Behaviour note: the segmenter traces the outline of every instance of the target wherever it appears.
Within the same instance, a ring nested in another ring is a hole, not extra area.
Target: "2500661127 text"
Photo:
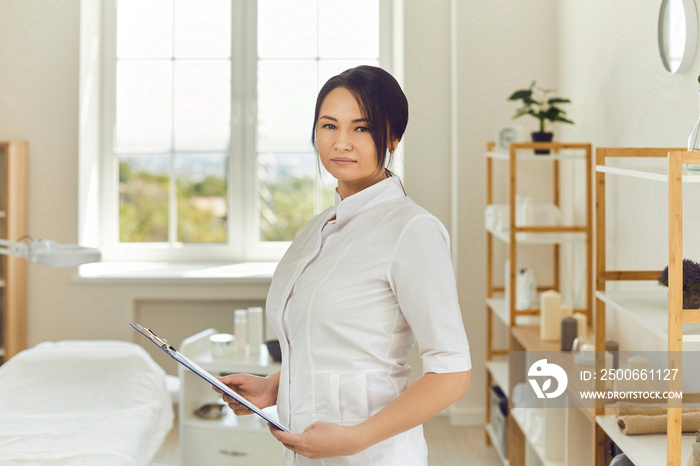
[[[600,369],[600,380],[606,381],[625,380],[630,380],[671,381],[676,379],[678,369]],[[598,380],[598,371],[580,371],[580,380]]]

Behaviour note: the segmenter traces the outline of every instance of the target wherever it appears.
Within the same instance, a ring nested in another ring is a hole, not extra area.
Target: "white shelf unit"
[[[641,290],[639,291],[596,291],[596,298],[610,307],[620,315],[633,320],[654,335],[667,342],[669,336],[668,307],[668,301],[667,290]],[[700,342],[700,324],[686,324],[682,337],[682,342]]]
[[[502,465],[509,465],[508,458],[499,445],[499,444],[495,439],[497,434],[494,431],[490,424],[486,424],[485,429],[487,434],[492,441],[493,439],[492,444],[493,448],[496,453],[498,458]]]
[[[211,386],[194,373],[179,365],[178,372],[181,384],[178,421],[180,441],[181,466],[188,466],[205,464],[254,466],[266,464],[279,464],[282,460],[282,446],[270,433],[266,422],[255,415],[245,416],[236,416],[226,407],[224,417],[215,420],[203,419],[195,415],[195,411],[202,405],[221,402],[221,395],[213,391]],[[234,373],[245,373],[264,376],[279,370],[280,364],[273,362],[268,353],[265,344],[261,346],[260,353],[256,355],[245,354],[223,359],[214,358],[210,350],[209,337],[218,332],[213,329],[208,329],[184,340],[180,348],[182,353],[204,369],[216,376]],[[276,417],[276,409],[266,407],[266,411]]]
[[[659,181],[664,183],[668,183],[668,170],[666,166],[646,165],[648,166],[625,167],[596,166],[596,172],[624,176],[628,177],[655,181]],[[700,173],[696,172],[690,172],[684,166],[681,177],[683,183],[700,183]]]
[[[655,466],[667,464],[666,461],[667,457],[666,446],[667,440],[665,435],[642,435],[630,436],[621,433],[617,425],[615,415],[609,414],[596,416],[596,422],[610,439],[619,447],[636,466]],[[681,442],[681,452],[680,457],[684,463],[690,457],[692,450],[692,445],[695,441],[695,436],[683,436]]]
[[[507,359],[494,359],[486,362],[486,367],[489,372],[493,378],[494,383],[500,387],[507,398],[509,395],[508,372],[509,368]]]
[[[581,410],[569,403],[566,408],[511,408],[511,414],[514,420],[527,439],[525,455],[525,464],[536,466],[589,466],[593,460],[593,456],[590,450],[593,436],[592,421],[585,416]],[[531,418],[535,418],[534,422],[540,424],[539,434],[534,433],[538,431]],[[532,437],[537,434],[537,438]]]
[[[497,384],[508,397],[511,382],[508,375],[508,352],[514,348],[495,348],[493,335],[495,322],[504,327],[508,333],[515,326],[533,326],[539,324],[539,308],[516,309],[515,287],[506,302],[504,286],[494,286],[494,242],[498,241],[507,247],[510,264],[509,274],[511,283],[515,283],[517,266],[516,259],[518,247],[529,245],[547,245],[553,248],[553,284],[539,286],[537,290],[560,289],[560,245],[580,242],[586,246],[586,303],[584,308],[574,310],[586,314],[589,322],[591,321],[592,298],[592,216],[591,197],[592,175],[592,150],[590,144],[546,143],[512,143],[507,152],[494,151],[494,142],[488,142],[486,149],[486,205],[494,205],[494,162],[508,163],[508,227],[500,231],[486,227],[487,249],[487,290],[486,303],[487,325],[486,376],[486,392],[489,397],[491,385]],[[551,201],[554,206],[560,206],[560,163],[564,161],[583,163],[585,180],[585,220],[584,224],[551,226],[541,225],[517,225],[515,212],[518,172],[518,162],[542,163],[544,170],[551,166],[552,174]],[[509,461],[510,465],[530,464],[558,464],[538,462],[538,456],[525,440],[524,447],[520,437],[514,443],[509,438],[508,459],[496,448],[504,465]],[[487,444],[497,445],[490,427],[491,412],[489,400],[487,399],[485,428]],[[551,154],[539,155],[534,153],[534,149],[549,149]],[[515,431],[509,427],[509,437]],[[509,415],[509,423],[515,422]]]
[[[509,368],[507,356],[500,356],[485,362],[487,376],[489,380],[487,384],[488,396],[490,396],[490,389],[491,385],[496,385],[500,387],[506,397],[509,397]],[[489,416],[485,425],[485,429],[487,441],[492,445],[502,465],[509,465],[507,454],[503,451],[497,438],[497,434],[492,428],[489,410]],[[502,296],[501,298],[487,300],[487,304],[505,325],[509,321],[505,301]],[[518,322],[523,323],[523,319],[533,320],[533,317],[522,316],[518,318]],[[487,400],[488,409],[490,410],[490,400]]]
[[[493,150],[494,142],[488,142],[486,154],[487,185],[486,204],[492,206],[494,197],[493,160],[508,161],[509,183],[508,192],[509,222],[508,229],[502,230],[486,229],[487,235],[487,304],[490,310],[496,313],[510,315],[509,325],[515,325],[518,317],[538,315],[538,309],[518,310],[511,317],[508,309],[515,308],[515,294],[510,297],[510,303],[501,304],[498,300],[504,289],[493,285],[493,246],[495,238],[509,247],[511,284],[515,282],[516,265],[515,254],[519,245],[552,245],[555,249],[554,277],[555,283],[551,286],[541,286],[542,289],[559,288],[558,245],[570,243],[582,243],[587,245],[587,256],[592,258],[592,215],[590,183],[592,179],[591,170],[591,145],[575,143],[512,143],[509,152],[497,152]],[[529,160],[551,165],[553,173],[552,204],[559,206],[560,200],[559,161],[583,161],[585,166],[586,188],[585,200],[586,220],[584,224],[564,226],[516,225],[514,209],[518,177],[517,162]],[[590,286],[586,291],[586,307],[575,311],[586,313],[590,321],[592,308]],[[534,155],[533,149],[549,149],[553,152],[548,155]],[[590,258],[587,265],[587,276],[592,278],[592,266]]]
[[[596,324],[596,351],[604,351],[606,338],[606,311],[610,310],[641,326],[669,347],[669,369],[680,368],[679,358],[671,356],[682,351],[684,343],[700,342],[700,311],[682,308],[682,262],[683,254],[682,231],[683,218],[682,199],[682,185],[688,183],[700,183],[700,176],[688,173],[685,164],[700,162],[700,152],[688,152],[681,149],[649,148],[596,148]],[[668,185],[669,252],[669,290],[631,291],[606,291],[606,283],[616,281],[653,281],[659,276],[660,270],[608,270],[606,252],[606,179],[608,175],[661,182]],[[629,436],[621,433],[613,415],[605,413],[604,407],[596,407],[596,422],[599,427],[596,431],[596,465],[605,465],[606,453],[603,449],[605,442],[601,435],[607,436],[638,466],[666,464],[681,464],[687,460],[694,437],[683,438],[680,429],[680,409],[670,409],[668,413],[667,435],[647,435]],[[667,389],[681,391],[680,378]],[[614,166],[618,161],[624,161],[623,166]]]
[[[493,314],[503,324],[507,326],[510,325],[511,320],[509,307],[504,296],[500,295],[486,299],[486,305]],[[539,325],[540,320],[538,315],[518,315],[515,319],[515,325]]]
[[[493,383],[501,388],[505,396],[509,398],[509,377],[508,370],[509,372],[508,360],[505,358],[499,358],[486,362],[486,370],[492,379]],[[485,425],[486,434],[491,442],[494,449],[499,459],[504,466],[509,464],[507,456],[504,451],[503,451],[497,438],[497,434],[493,429],[489,421]]]
[[[564,460],[564,429],[560,428],[565,424],[564,408],[551,408],[547,409],[533,408],[512,408],[509,413],[527,438],[526,451],[526,464],[549,466],[562,466],[566,464]],[[536,439],[527,435],[533,432],[533,424],[540,424],[542,434]],[[556,425],[555,429],[547,429],[548,426]],[[533,420],[528,422],[527,417]]]
[[[542,161],[543,159],[564,161],[562,160],[579,160],[586,157],[579,153],[561,153],[555,152],[544,155],[534,154],[534,144],[528,143],[516,143],[511,145],[512,149],[518,152],[517,157],[521,160],[533,160]],[[487,145],[486,157],[496,160],[500,160],[509,161],[511,156],[510,151],[496,151],[492,150],[492,145]],[[555,151],[573,149],[581,149],[582,144],[552,143],[550,144],[544,144],[543,147]]]
[[[558,233],[518,232],[515,237],[516,241],[521,244],[532,244],[551,245],[555,244],[584,243],[586,240],[586,235],[584,232]],[[497,230],[487,227],[486,231],[507,245],[510,241],[510,235],[509,230]]]
[[[566,393],[564,407],[556,408],[514,407],[509,410],[513,421],[509,432],[515,436],[514,447],[519,454],[510,457],[511,463],[530,466],[554,465],[575,466],[591,466],[594,461],[594,452],[593,443],[595,427],[594,410],[576,405]],[[559,342],[544,342],[539,339],[539,327],[529,326],[517,326],[512,329],[511,335],[513,351],[518,351],[518,357],[524,358],[526,352],[547,352],[553,354],[559,353]],[[511,374],[511,384],[527,382],[522,378],[524,374]],[[574,384],[570,384],[568,390],[577,393]],[[509,454],[511,450],[511,444],[509,444]]]

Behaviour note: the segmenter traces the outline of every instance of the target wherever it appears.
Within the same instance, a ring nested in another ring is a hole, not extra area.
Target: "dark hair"
[[[316,149],[316,127],[319,117],[320,108],[326,96],[335,88],[343,87],[349,90],[356,99],[363,116],[369,123],[369,130],[376,147],[379,167],[385,166],[389,144],[393,141],[402,139],[408,120],[408,101],[400,86],[394,77],[386,71],[378,67],[363,65],[345,71],[329,79],[320,90],[316,102],[311,141]],[[389,153],[389,164],[393,153],[392,149]]]

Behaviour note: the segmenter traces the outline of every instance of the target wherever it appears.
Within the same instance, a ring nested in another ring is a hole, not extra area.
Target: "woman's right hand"
[[[236,374],[223,377],[218,377],[220,381],[225,384],[259,408],[261,409],[276,404],[279,381],[279,372],[266,377],[261,377],[244,374]],[[229,396],[224,394],[218,389],[213,387],[216,392],[223,394],[222,398],[226,402],[236,415],[245,415],[252,414],[253,412]]]

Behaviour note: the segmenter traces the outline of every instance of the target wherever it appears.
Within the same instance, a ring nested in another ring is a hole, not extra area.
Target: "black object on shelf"
[[[561,351],[572,351],[573,343],[577,336],[577,320],[572,317],[566,317],[562,318],[561,323]]]
[[[617,369],[619,366],[619,344],[615,341],[611,340],[607,340],[605,346],[607,351],[611,353],[613,358],[613,369]]]
[[[493,385],[490,390],[491,415],[490,423],[494,438],[492,440],[499,445],[501,451],[505,457],[507,457],[508,435],[508,400],[500,387]]]
[[[280,344],[279,340],[270,340],[265,342],[266,346],[267,346],[268,352],[275,362],[281,362],[282,360]]]

